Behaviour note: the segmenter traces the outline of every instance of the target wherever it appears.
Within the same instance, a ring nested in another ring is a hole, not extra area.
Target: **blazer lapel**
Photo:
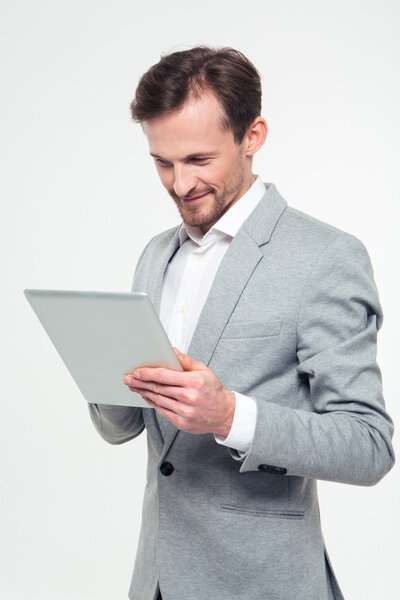
[[[221,263],[202,311],[187,352],[196,359],[208,365],[223,330],[241,294],[256,266],[263,257],[259,247],[242,227],[232,241]]]
[[[267,190],[264,196],[234,237],[220,265],[208,296],[201,313],[187,353],[194,358],[208,365],[225,326],[239,299],[242,292],[256,267],[264,255],[260,247],[269,242],[272,233],[279,219],[287,205],[286,201],[282,198],[274,185],[266,183]],[[165,440],[163,458],[174,440],[179,430],[165,418],[160,423]]]
[[[263,256],[260,246],[268,243],[274,228],[287,204],[273,184],[266,184],[267,189],[265,194],[233,239],[221,263],[202,311],[188,350],[188,354],[208,365],[223,330],[243,290],[257,265]]]
[[[157,313],[159,315],[161,301],[162,287],[165,270],[169,262],[179,247],[179,232],[180,226],[178,226],[173,234],[172,238],[167,246],[165,251],[161,252],[154,257],[151,272],[152,276],[147,286],[146,291],[150,298]]]

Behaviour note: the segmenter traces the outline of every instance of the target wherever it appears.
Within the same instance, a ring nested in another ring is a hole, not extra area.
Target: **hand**
[[[174,349],[184,370],[184,372],[163,368],[140,367],[131,374],[125,375],[124,382],[131,390],[140,394],[144,400],[160,414],[167,418],[179,429],[194,434],[213,433],[224,438],[228,436],[232,424],[236,401],[234,393],[225,389],[215,374],[206,365]]]

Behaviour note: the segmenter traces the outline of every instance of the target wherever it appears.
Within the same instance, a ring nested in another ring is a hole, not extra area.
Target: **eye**
[[[208,158],[197,158],[195,157],[190,160],[193,162],[198,163],[202,163],[208,160]]]
[[[157,164],[161,167],[166,168],[167,168],[171,165],[165,161],[161,159],[156,159]]]

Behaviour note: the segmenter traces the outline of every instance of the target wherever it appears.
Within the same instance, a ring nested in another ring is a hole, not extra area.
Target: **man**
[[[316,482],[317,478],[360,485],[374,485],[393,467],[392,422],[385,410],[379,369],[376,363],[376,337],[383,318],[367,252],[358,239],[289,207],[273,184],[265,184],[252,171],[252,158],[265,141],[268,127],[261,113],[261,87],[259,75],[249,60],[236,50],[199,47],[167,55],[141,77],[131,109],[134,120],[142,123],[160,179],[177,206],[184,223],[153,238],[142,253],[135,272],[133,290],[149,293],[183,366],[183,373],[163,368],[141,368],[125,376],[124,383],[148,401],[149,409],[90,405],[91,416],[98,431],[109,443],[123,443],[148,430],[148,466],[141,532],[130,593],[131,600],[215,600],[326,600],[343,598],[327,556],[320,527]]]

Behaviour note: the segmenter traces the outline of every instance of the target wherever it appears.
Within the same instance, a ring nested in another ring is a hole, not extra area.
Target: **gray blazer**
[[[343,597],[332,570],[321,534],[316,479],[368,486],[376,484],[395,463],[391,441],[394,425],[385,410],[379,368],[376,362],[376,338],[383,319],[368,253],[362,243],[356,238],[288,206],[273,184],[266,184],[266,194],[237,233],[223,259],[203,309],[187,353],[208,365],[227,388],[252,396],[258,405],[254,442],[245,456],[216,443],[212,434],[195,435],[180,431],[151,408],[142,409],[90,404],[90,414],[100,435],[111,444],[124,443],[147,429],[148,451],[147,482],[144,495],[142,525],[129,598],[133,600],[154,600],[160,585],[164,600],[339,600]],[[159,310],[163,272],[178,246],[178,226],[153,238],[142,253],[135,272],[133,291],[146,291]]]

